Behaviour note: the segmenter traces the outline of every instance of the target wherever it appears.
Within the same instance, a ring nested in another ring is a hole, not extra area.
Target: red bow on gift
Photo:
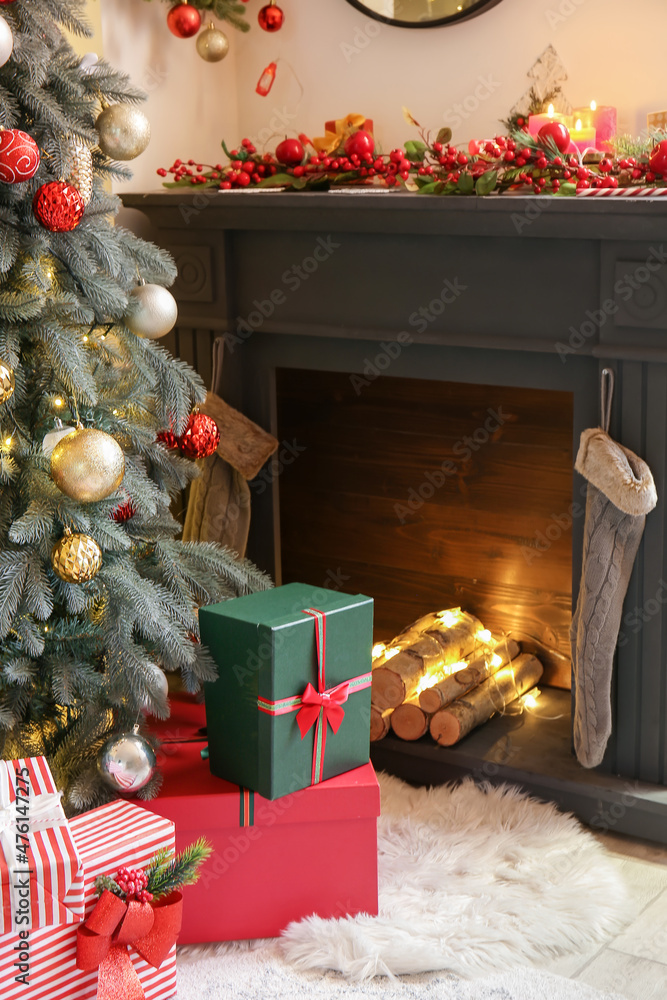
[[[297,714],[297,721],[303,739],[309,730],[315,725],[322,709],[324,718],[322,723],[330,725],[335,735],[338,731],[345,715],[342,705],[348,700],[350,682],[344,682],[326,691],[318,692],[309,682],[301,698],[302,707]]]
[[[144,960],[158,969],[176,942],[182,919],[182,895],[177,892],[153,904],[131,900],[127,902],[105,889],[91,914],[77,932],[77,967],[83,971],[99,970],[97,1000],[144,1000],[145,996],[143,988],[129,956],[128,946],[134,948]]]

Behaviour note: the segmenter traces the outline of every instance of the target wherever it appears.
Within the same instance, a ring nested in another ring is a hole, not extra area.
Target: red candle
[[[591,127],[595,128],[597,148],[608,152],[607,143],[617,135],[617,109],[612,106],[597,106],[596,102],[592,101],[589,107],[574,108],[574,119],[581,119],[583,128]]]

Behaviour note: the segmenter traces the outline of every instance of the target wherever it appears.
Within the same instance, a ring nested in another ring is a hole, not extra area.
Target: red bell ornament
[[[184,39],[194,36],[199,30],[201,26],[201,15],[199,10],[185,1],[177,4],[169,10],[167,17],[167,24],[171,32],[177,37]]]
[[[10,184],[20,183],[33,177],[40,165],[40,154],[38,145],[30,135],[20,129],[5,129],[0,132],[0,181]]]
[[[258,22],[260,27],[267,32],[275,32],[281,29],[284,22],[284,11],[277,5],[276,0],[272,0],[269,4],[261,8],[258,15]]]
[[[82,195],[75,187],[63,181],[55,181],[42,185],[37,191],[33,200],[33,211],[38,222],[45,228],[54,232],[69,232],[76,228],[84,215],[85,205]]]
[[[187,427],[179,442],[183,453],[190,458],[197,459],[211,456],[216,450],[220,440],[220,432],[214,419],[207,415],[200,413],[195,413],[190,416]]]

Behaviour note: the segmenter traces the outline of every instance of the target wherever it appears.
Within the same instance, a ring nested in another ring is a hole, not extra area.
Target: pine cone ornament
[[[93,191],[93,168],[92,153],[82,140],[76,137],[70,137],[68,141],[68,150],[70,166],[70,171],[66,182],[71,185],[79,191],[85,206],[90,202]]]
[[[191,458],[196,459],[207,457],[213,454],[217,449],[220,439],[220,433],[216,423],[212,417],[200,413],[196,413],[191,415],[185,431],[180,440],[180,447],[184,454]]]

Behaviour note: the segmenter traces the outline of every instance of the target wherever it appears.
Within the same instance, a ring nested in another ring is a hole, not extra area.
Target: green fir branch
[[[196,882],[200,875],[200,868],[212,852],[212,847],[204,837],[196,841],[179,854],[172,858],[164,852],[159,852],[146,870],[146,875],[148,879],[147,890],[157,899],[161,898]]]

